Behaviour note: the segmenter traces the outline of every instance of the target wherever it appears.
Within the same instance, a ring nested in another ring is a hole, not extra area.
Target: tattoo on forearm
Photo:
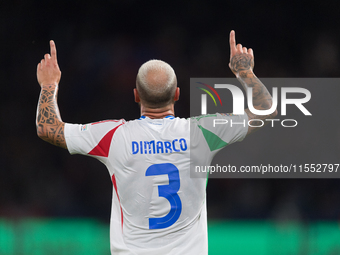
[[[245,90],[249,87],[251,87],[253,92],[252,95],[253,107],[259,110],[263,110],[270,109],[272,105],[272,97],[265,86],[263,84],[255,75],[252,70],[254,66],[254,62],[252,57],[247,54],[238,54],[232,58],[230,63],[232,71],[237,74],[237,77],[243,86]],[[275,118],[276,114],[277,114],[275,110],[271,115],[257,115],[249,111],[249,109],[245,109],[250,119],[257,119],[261,120]],[[257,126],[261,126],[261,121],[254,120],[251,125]]]
[[[59,111],[57,103],[57,87],[54,85],[49,85],[43,87],[40,95],[37,112],[37,132],[39,137],[48,142],[57,146],[61,147],[66,148],[66,144],[64,134],[64,122],[62,122]]]
[[[253,92],[252,98],[253,104],[253,106],[257,109],[261,110],[268,109],[271,107],[272,103],[272,97],[264,85],[255,75],[252,71],[249,70],[245,71],[241,71],[239,76],[238,79],[241,83],[246,91],[247,87],[251,87]]]

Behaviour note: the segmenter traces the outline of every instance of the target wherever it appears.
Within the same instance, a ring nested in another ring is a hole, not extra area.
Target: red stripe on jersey
[[[123,123],[122,123],[107,133],[100,141],[97,146],[92,149],[88,154],[95,156],[109,157],[108,156],[112,138],[115,132]]]
[[[122,208],[120,203],[120,199],[118,193],[116,181],[114,173],[112,176],[112,181],[114,188],[116,192],[117,197],[120,205],[121,215],[121,223],[123,229],[123,213]]]

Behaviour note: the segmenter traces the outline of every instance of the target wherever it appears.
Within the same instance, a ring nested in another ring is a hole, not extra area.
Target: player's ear
[[[136,88],[134,88],[134,94],[135,102],[138,103],[140,102],[140,98],[138,92]]]
[[[178,101],[179,99],[180,93],[180,89],[181,88],[177,87],[175,92],[174,101]]]

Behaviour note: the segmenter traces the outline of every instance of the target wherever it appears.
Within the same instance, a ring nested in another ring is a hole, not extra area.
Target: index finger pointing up
[[[230,47],[231,55],[234,55],[236,51],[236,43],[235,36],[235,32],[233,29],[230,33]]]
[[[53,40],[51,40],[50,43],[50,51],[52,60],[56,60],[55,61],[57,60],[57,55],[56,48],[55,44]]]

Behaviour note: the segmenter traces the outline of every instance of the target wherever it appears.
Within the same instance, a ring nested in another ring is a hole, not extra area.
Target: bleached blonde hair
[[[143,64],[139,69],[136,80],[136,87],[140,98],[143,104],[149,107],[153,108],[157,108],[162,107],[174,102],[174,98],[177,85],[177,81],[175,73],[172,67],[167,63],[163,61],[159,60],[150,60]]]

